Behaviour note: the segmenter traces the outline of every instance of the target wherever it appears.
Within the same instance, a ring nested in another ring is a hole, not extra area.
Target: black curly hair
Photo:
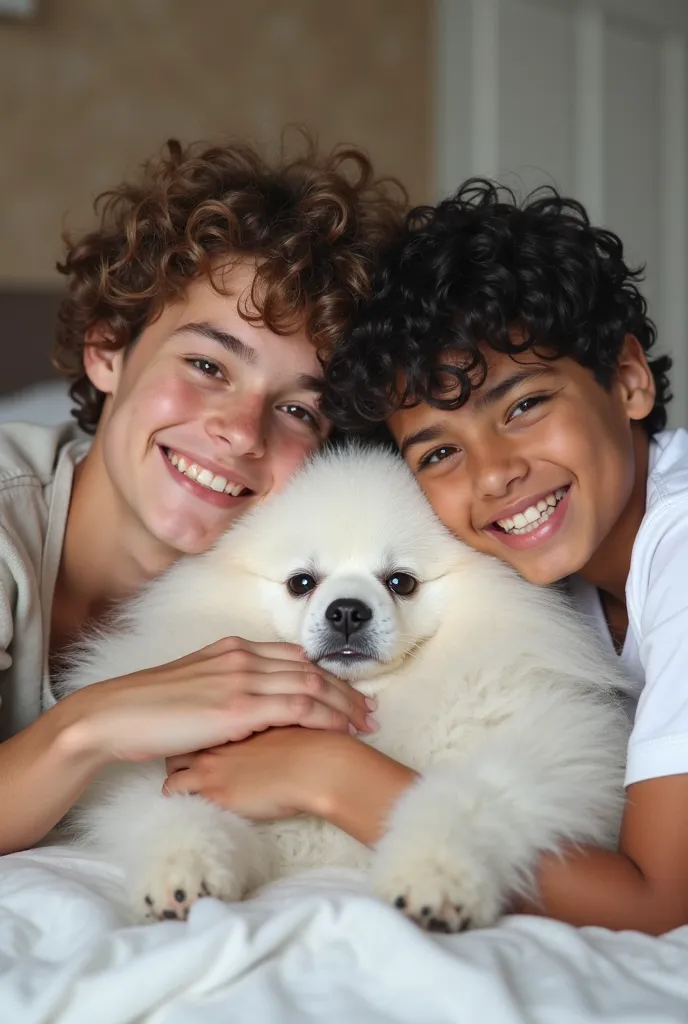
[[[602,386],[610,387],[625,335],[634,334],[647,354],[655,346],[656,330],[636,282],[643,278],[643,268],[630,268],[624,260],[622,241],[611,231],[592,226],[584,206],[549,187],[532,192],[521,204],[511,190],[478,177],[466,181],[456,194],[435,207],[419,206],[407,214],[399,235],[387,251],[371,298],[360,307],[349,331],[336,346],[326,371],[323,407],[339,430],[373,431],[397,409],[424,403],[442,409],[458,409],[484,381],[487,370],[483,347],[513,355],[531,349],[544,358],[570,357],[591,371]],[[650,437],[666,426],[671,359],[664,354],[648,362],[656,383],[656,403],[643,425]]]

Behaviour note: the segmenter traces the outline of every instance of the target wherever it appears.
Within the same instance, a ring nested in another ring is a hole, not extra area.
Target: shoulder
[[[61,479],[70,490],[73,467],[78,455],[87,445],[88,441],[75,424],[68,423],[53,427],[17,423],[0,425],[0,559],[7,558],[21,549],[35,549],[32,561],[38,558],[49,520],[51,507],[57,491],[66,489],[59,486]]]
[[[683,600],[688,579],[688,430],[663,431],[652,441],[650,469],[648,476],[646,511],[633,547],[627,591],[629,614],[641,617],[652,590],[662,604],[673,590]]]
[[[688,429],[664,430],[653,438],[650,448],[650,463],[647,492],[647,514],[667,508],[676,503],[682,506],[688,501]]]
[[[661,432],[652,442],[650,454],[650,467],[648,476],[646,510],[634,546],[633,555],[642,554],[650,558],[659,547],[682,536],[688,540],[688,431],[681,429]]]
[[[0,491],[22,482],[45,486],[52,481],[59,458],[66,446],[77,443],[81,435],[76,424],[66,423],[52,427],[41,426],[25,423],[9,423],[0,426]]]

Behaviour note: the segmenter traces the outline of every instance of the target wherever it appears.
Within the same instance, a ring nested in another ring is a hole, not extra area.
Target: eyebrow
[[[477,389],[475,402],[481,407],[487,407],[506,397],[525,381],[532,380],[552,372],[550,366],[544,366],[518,372],[485,389]],[[435,441],[441,437],[444,427],[440,424],[433,424],[404,436],[400,446],[400,452],[403,458],[410,448],[418,445]]]
[[[187,323],[173,331],[171,337],[189,333],[199,334],[218,343],[244,361],[251,364],[255,364],[257,357],[256,350],[233,335],[208,322],[201,321]],[[318,393],[322,393],[324,382],[322,378],[315,377],[309,374],[301,374],[293,382],[293,386],[298,389]]]
[[[487,407],[506,397],[524,382],[535,379],[553,371],[549,366],[537,367],[532,369],[520,371],[489,387],[477,389],[475,401],[478,406]]]
[[[294,382],[294,386],[299,390],[303,390],[315,392],[321,395],[324,385],[324,379],[307,374],[302,374],[297,377]]]
[[[407,435],[402,441],[400,447],[401,456],[404,457],[410,448],[417,445],[434,441],[440,437],[442,432],[442,426],[438,424],[437,425],[429,426]]]
[[[186,334],[198,334],[216,342],[243,361],[252,364],[256,362],[257,355],[255,350],[237,337],[206,321],[188,323],[173,331],[171,337]]]

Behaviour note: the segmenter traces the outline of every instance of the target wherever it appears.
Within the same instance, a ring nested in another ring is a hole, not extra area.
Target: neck
[[[113,605],[133,595],[145,584],[168,568],[178,558],[178,553],[154,540],[134,517],[113,485],[106,471],[100,439],[98,435],[85,459],[76,468],[61,561],[56,586],[56,594],[62,606],[62,613],[77,629],[88,621],[100,618]]]
[[[619,517],[606,538],[580,573],[584,579],[625,606],[625,590],[630,567],[632,549],[645,512],[646,504],[647,479],[649,470],[649,440],[642,427],[638,425],[633,427],[634,479],[630,495]]]

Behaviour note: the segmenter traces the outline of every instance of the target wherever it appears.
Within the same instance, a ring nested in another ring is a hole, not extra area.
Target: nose
[[[360,629],[371,619],[373,614],[371,608],[361,600],[350,598],[342,598],[334,601],[328,606],[325,612],[325,617],[335,631],[343,634],[347,638]]]
[[[473,479],[476,492],[482,497],[502,497],[508,494],[513,484],[525,478],[528,473],[528,462],[520,453],[514,443],[502,438],[493,437],[486,440],[472,459]]]
[[[260,396],[247,396],[231,395],[208,423],[208,430],[215,438],[228,444],[231,453],[234,457],[243,456],[260,457],[265,454],[266,443],[265,434],[265,404]]]

